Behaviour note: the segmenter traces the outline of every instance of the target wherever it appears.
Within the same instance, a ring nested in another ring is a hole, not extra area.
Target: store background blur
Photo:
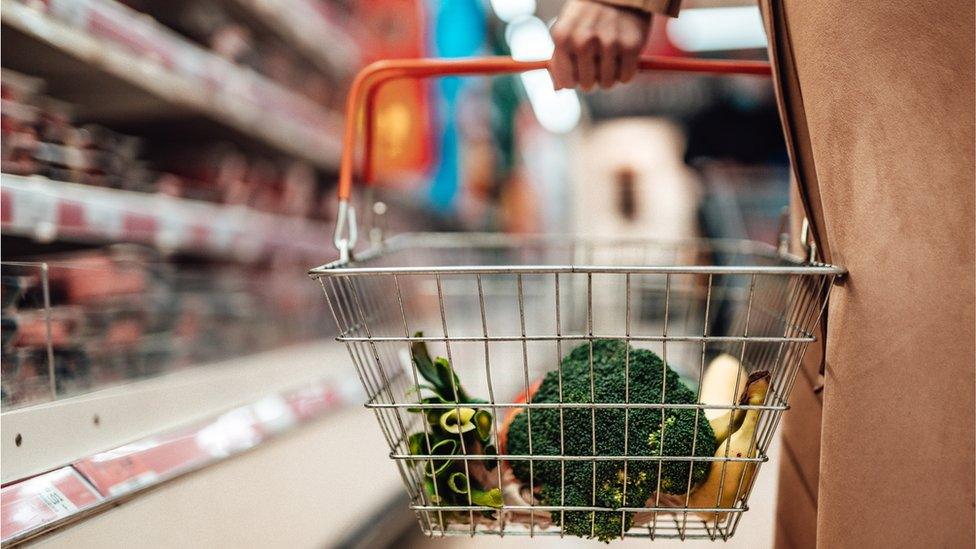
[[[120,525],[174,512],[192,540],[228,544],[257,513],[267,522],[263,539],[307,545],[411,543],[421,545],[384,447],[362,404],[355,373],[333,338],[335,326],[309,268],[336,258],[331,242],[344,96],[357,69],[384,58],[510,55],[520,60],[547,59],[553,50],[546,25],[559,11],[558,0],[375,0],[220,0],[165,2],[149,0],[2,0],[2,64],[3,426],[4,540],[45,530],[53,522],[34,515],[11,520],[6,506],[17,481],[151,435],[164,450],[169,432],[272,394],[292,408],[288,429],[261,429],[262,416],[236,424],[221,455],[196,453],[135,484],[110,483],[105,490],[132,495],[132,502],[41,538],[42,542],[92,541]],[[372,223],[390,233],[429,229],[520,233],[557,232],[650,238],[749,238],[776,244],[788,198],[788,161],[768,80],[644,73],[629,85],[590,94],[553,90],[545,70],[521,75],[391,83],[378,97],[375,188],[366,194],[388,206]],[[656,19],[646,54],[764,60],[765,44],[757,9],[749,1],[691,1],[679,20]],[[237,498],[268,498],[266,502],[190,516],[171,510],[206,496],[205,483],[248,482]],[[23,430],[72,422],[39,418],[38,411],[86,409],[102,398],[118,399],[117,416],[96,414],[71,436]],[[746,546],[772,539],[772,502],[758,497],[766,506],[747,515],[737,543]],[[205,465],[213,466],[142,496],[137,490]],[[170,398],[190,383],[208,387],[197,400],[192,389],[160,409],[152,398]],[[347,474],[375,468],[376,492]],[[163,521],[130,529],[129,535],[167,531]],[[314,487],[315,495],[289,496],[289,483]],[[774,477],[756,487],[772,494]],[[304,416],[294,402],[314,403]],[[258,433],[242,441],[240,428]]]

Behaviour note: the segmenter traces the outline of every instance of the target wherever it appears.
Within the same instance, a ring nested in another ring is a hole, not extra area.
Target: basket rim
[[[594,274],[651,274],[830,275],[841,276],[847,273],[845,267],[817,262],[804,262],[799,256],[781,252],[768,243],[739,239],[666,239],[598,237],[579,235],[542,234],[534,235],[515,235],[499,233],[415,232],[398,234],[348,259],[340,259],[309,269],[308,274],[312,277],[393,274],[416,275],[483,274],[558,274],[571,273]],[[413,247],[433,248],[472,247],[512,247],[520,245],[547,243],[579,243],[595,245],[656,244],[673,246],[705,244],[713,249],[784,261],[786,265],[764,266],[671,265],[604,265],[592,264],[431,266],[413,267],[361,267],[354,264]]]

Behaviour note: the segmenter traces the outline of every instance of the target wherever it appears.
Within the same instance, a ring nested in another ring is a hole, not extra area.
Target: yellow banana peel
[[[732,508],[750,486],[756,467],[756,462],[718,460],[712,462],[705,482],[689,495],[688,508]],[[751,458],[756,456],[756,431],[760,416],[760,410],[753,409],[748,411],[740,410],[731,412],[742,412],[741,424],[718,448],[714,455],[718,458]],[[749,378],[745,391],[740,401],[743,405],[761,405],[765,400],[769,386],[770,376],[769,372],[754,372]],[[698,512],[694,514],[716,526],[727,517],[727,512]],[[725,420],[724,430],[728,431],[729,424],[728,417],[724,416]]]
[[[711,360],[701,382],[700,403],[712,405],[732,405],[746,391],[748,375],[742,367],[738,359],[728,353],[724,353]],[[724,442],[729,435],[740,427],[745,416],[745,410],[734,410],[706,409],[704,412],[714,433],[717,444]]]

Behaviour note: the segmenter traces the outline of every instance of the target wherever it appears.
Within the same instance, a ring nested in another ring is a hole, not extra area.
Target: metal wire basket
[[[701,240],[665,242],[487,234],[417,234],[396,236],[354,255],[355,218],[348,204],[355,122],[348,123],[340,185],[339,260],[309,271],[322,288],[365,390],[424,532],[430,535],[576,535],[601,538],[624,537],[727,539],[734,534],[781,414],[785,411],[804,349],[811,341],[839,267],[801,260],[771,246],[752,242]],[[363,94],[369,102],[384,77],[529,70],[545,65],[492,59],[472,61],[399,61],[370,66],[355,80],[347,120],[353,121]],[[763,379],[766,386],[759,398],[718,404],[702,403],[699,383],[707,363],[724,353],[742,364],[735,383]],[[642,67],[756,73],[756,65],[644,60]],[[717,444],[718,431],[704,419],[721,413],[730,417],[726,443]],[[692,426],[670,451],[667,429],[683,421]],[[748,438],[731,433],[734,416],[751,426]],[[720,487],[714,498],[703,503],[701,491],[711,483]],[[577,360],[574,380],[565,361]],[[515,426],[528,423],[517,441]]]

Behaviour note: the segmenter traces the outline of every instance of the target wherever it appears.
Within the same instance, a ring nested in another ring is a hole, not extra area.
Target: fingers
[[[620,50],[616,35],[604,34],[600,39],[599,72],[599,84],[601,88],[607,89],[613,86],[618,79],[620,71]]]
[[[558,22],[552,31],[555,48],[550,66],[550,70],[556,89],[578,87],[588,91],[601,79],[601,52],[598,39],[587,26],[577,26],[573,28],[576,24],[573,20],[568,19]]]
[[[637,72],[639,58],[637,54],[629,53],[622,53],[620,57],[619,66],[619,81],[622,83],[628,83],[633,79]]]
[[[577,86],[576,71],[572,41],[572,34],[574,22],[572,13],[565,10],[552,28],[551,33],[555,48],[551,60],[549,69],[555,89],[571,88]]]
[[[598,66],[597,51],[595,40],[587,33],[581,33],[576,41],[576,68],[578,75],[578,84],[584,91],[588,91],[592,89],[597,80],[598,72]]]
[[[619,82],[626,83],[631,81],[637,73],[639,56],[643,45],[643,36],[636,32],[630,31],[621,34],[620,39]]]
[[[549,70],[554,84],[555,89],[571,88],[576,86],[575,68],[572,55],[565,48],[556,48],[551,59]]]
[[[577,86],[588,92],[597,84],[607,89],[617,82],[628,82],[635,76],[638,66],[638,57],[650,27],[650,15],[641,12],[614,7],[599,3],[576,0],[569,0],[551,31],[555,47],[549,69],[556,89],[569,88]]]

